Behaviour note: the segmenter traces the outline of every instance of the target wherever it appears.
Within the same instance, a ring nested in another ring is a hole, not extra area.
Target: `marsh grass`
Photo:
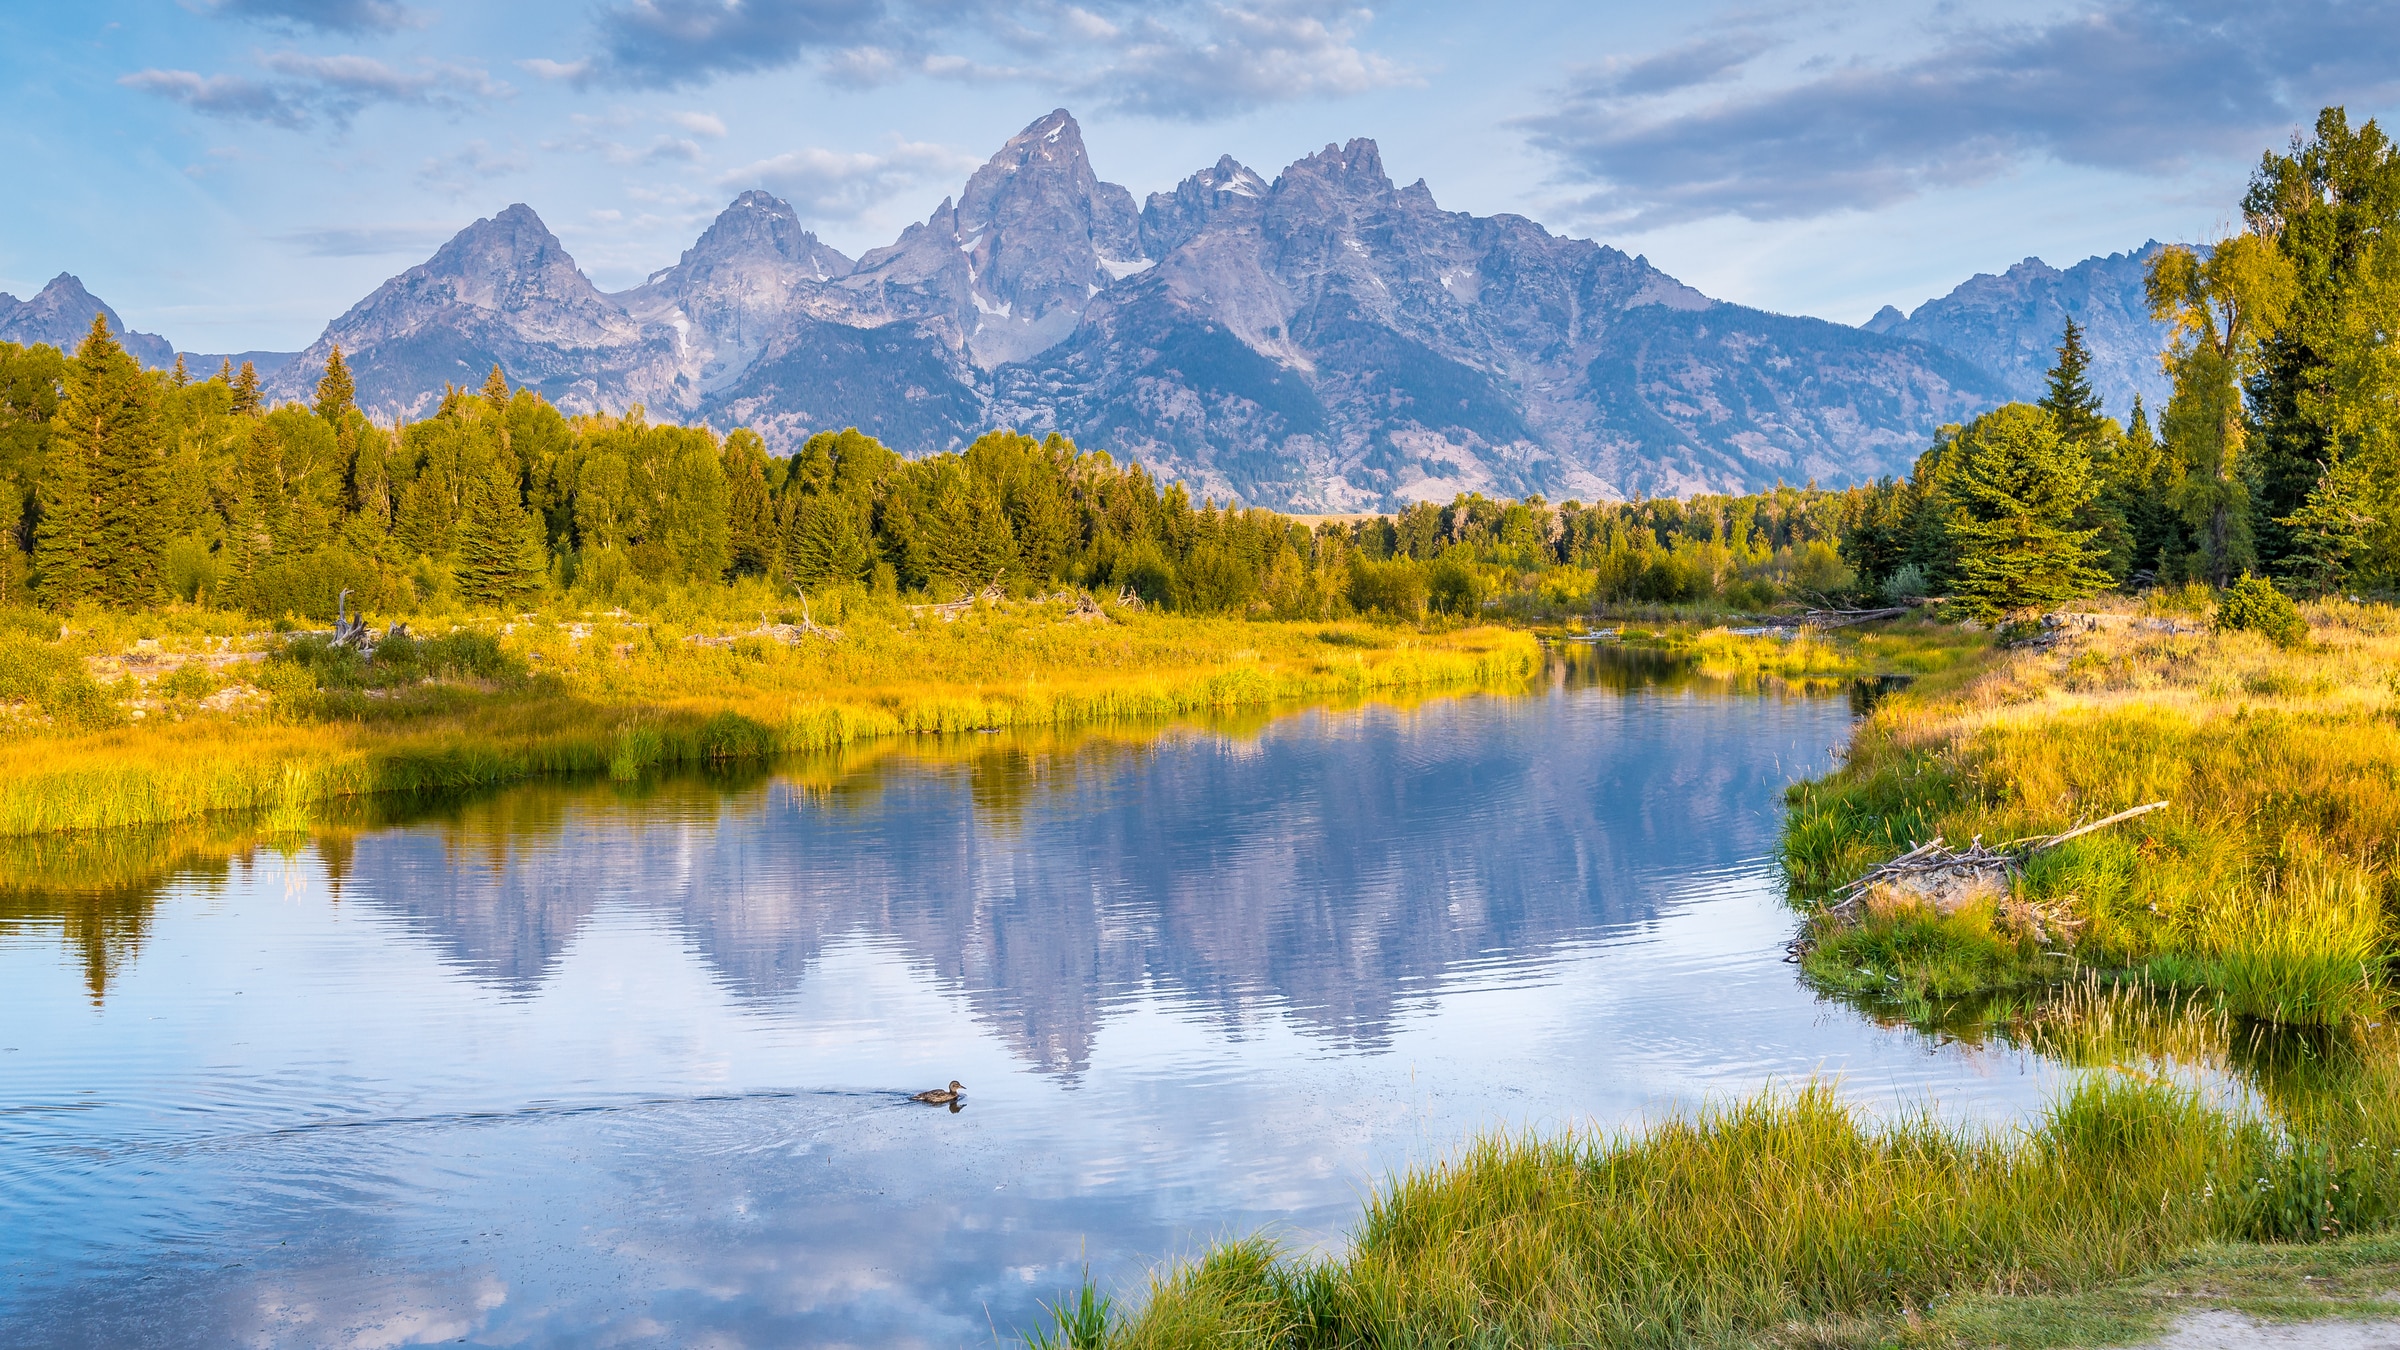
[[[2366,1150],[2360,1137],[2306,1135],[2212,1105],[2196,1088],[2165,1080],[2095,1074],[2070,1090],[2046,1116],[2021,1130],[1988,1132],[1945,1126],[1926,1116],[1869,1121],[1821,1085],[1715,1106],[1631,1134],[1481,1139],[1445,1163],[1392,1181],[1370,1202],[1348,1252],[1327,1259],[1285,1255],[1264,1239],[1222,1244],[1156,1278],[1141,1309],[1111,1331],[1110,1346],[1686,1345],[1753,1344],[1812,1328],[1849,1335],[1902,1329],[1951,1299],[2078,1290],[2129,1276],[2210,1241],[2329,1237],[2385,1217],[2380,1208],[2344,1205],[2330,1158]],[[2354,1163],[2348,1176],[2367,1192],[2389,1178],[2390,1166]]]
[[[1767,632],[1687,625],[1623,629],[1619,641],[1628,648],[1662,652],[1693,662],[1701,672],[1721,677],[1773,676],[1791,680],[1833,680],[1872,676],[1925,676],[1956,668],[1990,647],[1990,636],[1924,620],[1911,619],[1846,629]]]
[[[844,640],[785,642],[725,624],[692,631],[666,618],[537,619],[452,632],[402,645],[393,663],[368,663],[309,639],[277,641],[268,660],[223,667],[263,696],[224,714],[177,706],[100,728],[19,712],[0,780],[0,835],[157,825],[221,812],[301,831],[333,801],[380,793],[440,793],[564,772],[632,779],[663,766],[829,751],[872,740],[1110,724],[1149,723],[1304,703],[1521,686],[1539,667],[1539,646],[1526,634],[1485,628],[1431,634],[1366,624],[1274,623],[1126,612],[1105,623],[1073,622],[1062,604],[981,606],[952,623],[910,617],[896,606],[845,615]]]
[[[2400,905],[2392,842],[2400,832],[2400,625],[2387,607],[2334,604],[2309,607],[2313,639],[2289,650],[2247,632],[2168,632],[2122,619],[2045,652],[2005,654],[1942,673],[1885,702],[1857,732],[1844,766],[1827,778],[1793,788],[1783,853],[1796,901],[1805,907],[1875,863],[1928,838],[2005,840],[2049,833],[2146,801],[2171,800],[2173,808],[2063,847],[2027,869],[2018,899],[2067,909],[2081,922],[2070,963],[2028,959],[2019,936],[1992,922],[1935,923],[1923,916],[1885,915],[1848,934],[1828,934],[1811,971],[1835,987],[1877,952],[1907,959],[1879,969],[1920,998],[1958,994],[1984,969],[1997,987],[2082,964],[2143,972],[2155,982],[2207,991],[2232,1014],[2322,1024],[2375,1014],[2384,1005],[2389,918]]]

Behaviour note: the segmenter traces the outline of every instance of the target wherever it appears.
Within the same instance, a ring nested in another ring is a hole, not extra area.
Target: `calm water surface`
[[[1850,703],[1591,667],[1587,656],[1531,695],[1294,714],[1246,727],[870,754],[751,780],[518,789],[422,819],[202,868],[105,898],[17,896],[0,909],[0,1343],[14,1346],[969,1345],[1010,1338],[1082,1275],[1131,1291],[1157,1261],[1264,1227],[1299,1245],[1336,1243],[1377,1179],[1486,1130],[1629,1124],[1682,1103],[1826,1073],[1861,1101],[1998,1120],[2027,1114],[2057,1088],[2037,1059],[1889,1030],[1806,992],[1780,958],[1791,929],[1770,862],[1785,783],[1824,768],[1851,722]],[[970,1086],[957,1114],[904,1099],[954,1077]]]

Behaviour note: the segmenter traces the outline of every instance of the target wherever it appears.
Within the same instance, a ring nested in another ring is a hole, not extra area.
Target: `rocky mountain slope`
[[[2171,390],[2158,358],[2166,340],[2166,326],[2149,316],[2144,283],[2148,261],[2165,246],[2154,240],[2134,251],[2091,258],[2062,270],[2030,257],[1997,275],[1981,274],[1905,316],[1889,305],[1864,326],[1868,331],[1927,342],[1961,355],[1998,378],[2010,398],[2031,400],[2040,397],[2067,318],[2077,321],[2092,352],[2091,379],[2111,415],[2125,420],[2138,393],[2155,417]]]
[[[2032,261],[1857,328],[1717,302],[1616,248],[1554,235],[1526,218],[1443,211],[1425,182],[1394,185],[1372,140],[1327,147],[1269,178],[1227,157],[1142,204],[1094,174],[1075,119],[1059,109],[1027,126],[924,221],[855,261],[814,238],[788,204],[760,190],[740,194],[674,265],[621,294],[598,290],[530,207],[518,204],[474,224],[336,319],[305,354],[261,369],[273,397],[306,398],[334,342],[350,354],[362,404],[380,417],[424,414],[450,383],[478,385],[494,363],[572,413],[645,407],[653,418],[754,426],[780,449],[819,429],[856,424],[911,454],[958,447],[994,424],[1060,431],[1222,497],[1300,511],[1380,508],[1467,491],[1585,498],[1862,479],[1903,469],[1939,426],[2036,391],[2066,313],[2090,327],[2111,412],[2141,387],[2157,338],[2139,303],[2141,253],[2094,259],[2062,272]],[[98,305],[64,277],[46,315]]]

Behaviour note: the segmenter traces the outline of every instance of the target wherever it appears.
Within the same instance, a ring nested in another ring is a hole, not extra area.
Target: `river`
[[[0,1343],[16,1346],[985,1345],[1010,1340],[1084,1277],[1135,1297],[1150,1270],[1213,1239],[1265,1230],[1296,1246],[1335,1245],[1378,1180],[1484,1131],[1626,1126],[1677,1107],[1822,1075],[1867,1107],[2005,1122],[2039,1109],[2059,1072],[2024,1053],[1888,1028],[1804,988],[1781,956],[1792,929],[1772,861],[1785,784],[1829,765],[1854,716],[1843,695],[1741,688],[1588,653],[1569,653],[1528,693],[1291,712],[1229,724],[872,749],[761,773],[518,788],[61,895],[19,889],[0,908]],[[955,1078],[967,1086],[957,1112],[906,1100]]]

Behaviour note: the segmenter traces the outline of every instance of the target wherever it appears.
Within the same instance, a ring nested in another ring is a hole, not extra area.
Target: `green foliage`
[[[0,530],[21,554],[33,548],[37,490],[52,435],[52,425],[66,371],[66,358],[55,348],[40,344],[25,346],[0,341]]]
[[[1053,1320],[1053,1328],[1035,1334],[1028,1343],[1037,1350],[1105,1350],[1114,1311],[1114,1301],[1098,1291],[1087,1272],[1074,1302],[1059,1304],[1048,1308]]]
[[[2353,536],[2340,551],[2341,571],[2362,568],[2371,577],[2389,577],[2400,565],[2400,538],[2390,529],[2400,473],[2393,457],[2400,430],[2400,379],[2389,354],[2389,336],[2400,313],[2400,152],[2372,119],[2353,129],[2344,109],[2330,106],[2321,112],[2309,138],[2263,158],[2243,204],[2243,214],[2289,265],[2295,282],[2286,319],[2264,338],[2248,393],[2259,435],[2252,466],[2261,557],[2280,575],[2306,577],[2322,587],[2338,585],[2323,533],[2310,541],[2302,503],[2319,492],[2333,466],[2368,462],[2380,490],[2361,494],[2344,483],[2339,507],[2328,501],[2313,523],[2321,530],[2338,514],[2359,511],[2386,526],[2369,540]]]
[[[2099,438],[2103,428],[2102,401],[2092,387],[2088,377],[2090,358],[2079,327],[2070,317],[2065,324],[2055,363],[2049,372],[2046,392],[2037,405],[2050,416],[2054,430],[2063,442],[2088,445]]]
[[[488,460],[467,485],[465,508],[458,531],[454,571],[460,595],[480,607],[507,609],[539,589],[547,565],[539,527],[523,503],[513,462],[501,457]]]
[[[111,697],[88,675],[79,652],[70,646],[23,633],[0,631],[0,709],[19,704],[65,728],[93,729],[114,725],[123,719]]]
[[[2213,618],[2214,626],[2220,631],[2249,631],[2258,633],[2280,646],[2289,647],[2304,644],[2309,636],[2308,626],[2292,600],[2275,587],[2271,581],[2245,573],[2219,600]]]
[[[163,542],[158,527],[160,436],[156,387],[108,332],[105,316],[95,314],[90,333],[67,366],[40,489],[40,518],[34,555],[38,589],[46,603],[61,609],[90,601],[131,607],[148,602],[156,589],[156,558]]]
[[[355,385],[338,343],[332,346],[323,374],[317,386],[314,412],[328,424],[337,427],[346,423],[355,406]]]
[[[2087,454],[2079,444],[2062,441],[2050,418],[2032,406],[2013,403],[1977,419],[1960,433],[1949,452],[1956,460],[1942,491],[1951,508],[1948,531],[1960,550],[1955,604],[1964,613],[1983,620],[2087,596],[2107,584],[2108,578],[2095,567],[2097,530],[2075,528],[2076,515],[2097,493]]]

